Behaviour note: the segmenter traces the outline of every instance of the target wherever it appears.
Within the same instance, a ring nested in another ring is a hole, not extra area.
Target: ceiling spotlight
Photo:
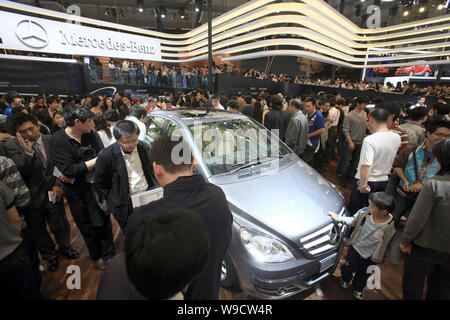
[[[403,16],[406,17],[410,15],[412,7],[411,8],[411,4],[407,3],[409,4],[404,5],[403,12]]]
[[[429,0],[418,0],[419,6],[419,13],[424,13],[426,10],[429,4]]]
[[[138,10],[140,13],[144,12],[144,7],[143,0],[137,0],[137,6]]]
[[[166,7],[162,6],[160,8],[160,17],[162,18],[166,18],[166,16],[167,12]]]
[[[186,18],[186,14],[184,9],[179,9],[179,15],[181,19],[185,19]]]
[[[200,0],[196,0],[192,2],[196,5],[195,6],[194,8],[195,12],[199,12],[201,7],[202,4],[203,6],[203,2]]]

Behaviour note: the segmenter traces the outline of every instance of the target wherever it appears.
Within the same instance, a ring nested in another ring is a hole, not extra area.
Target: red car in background
[[[395,73],[397,75],[407,75],[411,76],[420,75],[428,76],[432,75],[432,71],[430,66],[428,65],[418,65],[416,66],[402,67],[397,69]]]

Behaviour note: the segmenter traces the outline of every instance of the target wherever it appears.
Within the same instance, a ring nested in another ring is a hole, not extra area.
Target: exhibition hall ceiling
[[[192,29],[206,22],[207,17],[206,12],[206,0],[55,0],[17,0],[16,2],[62,12],[66,11],[70,6],[75,5],[79,7],[81,16],[105,21],[118,23],[136,27],[164,31],[178,32]],[[447,6],[448,0],[329,0],[324,1],[341,13],[358,26],[363,27],[367,26],[367,18],[370,14],[370,7],[376,4],[380,9],[380,27],[425,19],[447,14]],[[212,0],[214,18],[248,2],[247,0]]]
[[[356,24],[332,5],[320,0],[285,1],[265,0],[254,0],[246,2],[215,17],[213,21],[213,54],[222,56],[224,61],[239,60],[271,56],[293,56],[306,58],[351,68],[370,68],[382,66],[393,67],[422,64],[439,64],[448,63],[450,42],[446,42],[450,36],[450,14],[440,15],[398,24],[390,24],[383,27],[381,13],[372,7],[372,13],[367,18],[367,24],[372,25],[381,24],[376,28],[369,28]],[[158,31],[85,18],[81,14],[80,23],[87,25],[152,37],[160,41],[161,61],[168,62],[188,62],[207,59],[207,25],[203,24],[188,31],[173,33],[163,30]],[[47,16],[56,19],[67,19],[70,15],[0,0],[0,6],[14,10]],[[414,6],[418,6],[421,0],[417,0]]]

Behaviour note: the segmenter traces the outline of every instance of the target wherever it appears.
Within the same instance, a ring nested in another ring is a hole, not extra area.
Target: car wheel
[[[233,293],[237,293],[242,292],[239,283],[236,271],[229,255],[227,255],[222,263],[221,276],[221,287]]]
[[[414,72],[412,71],[410,71],[409,74],[409,76],[414,76]]]
[[[430,74],[429,72],[425,72],[425,76],[427,77],[431,75]]]

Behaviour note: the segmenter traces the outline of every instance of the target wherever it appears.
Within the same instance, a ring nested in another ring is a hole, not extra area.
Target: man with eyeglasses
[[[152,174],[151,163],[149,159],[149,146],[144,142],[139,140],[140,129],[135,122],[128,120],[123,120],[116,123],[113,130],[113,135],[117,142],[104,149],[99,155],[97,159],[94,182],[100,188],[106,190],[108,197],[108,201],[113,215],[118,222],[123,232],[125,233],[127,224],[128,217],[132,214],[133,210],[131,195],[146,190],[154,185]]]
[[[392,213],[395,219],[400,220],[413,206],[417,198],[419,193],[427,180],[436,175],[440,169],[440,165],[433,151],[435,146],[442,141],[450,138],[450,121],[435,121],[427,128],[425,141],[419,145],[413,145],[406,148],[397,155],[393,165],[394,171],[400,179],[400,183],[396,189],[395,198],[396,196],[396,206]]]

